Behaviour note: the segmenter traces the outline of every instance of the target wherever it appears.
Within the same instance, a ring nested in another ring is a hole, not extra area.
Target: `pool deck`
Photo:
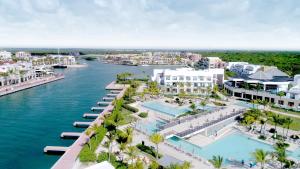
[[[85,134],[80,135],[80,136],[68,149],[52,167],[52,169],[72,169],[73,167],[76,163],[77,158],[81,150],[86,143],[89,138],[92,134],[92,132],[90,136],[88,136]],[[104,112],[100,113],[98,117],[92,122],[90,126],[95,125],[93,124],[101,125],[103,122],[103,116],[106,114],[110,114],[112,109],[115,107],[110,103],[103,111]],[[122,90],[119,85],[115,86],[113,85],[116,83],[112,82],[105,88],[108,90],[120,90],[120,91],[116,97],[118,99],[122,97],[129,86],[127,85],[120,85],[122,86]]]

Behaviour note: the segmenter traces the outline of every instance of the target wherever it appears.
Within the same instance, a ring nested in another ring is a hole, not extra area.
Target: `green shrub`
[[[127,104],[124,104],[122,107],[126,109],[135,113],[139,111],[138,109]]]
[[[266,136],[262,135],[261,134],[258,138],[262,140],[266,140]]]
[[[149,154],[155,158],[156,156],[156,150],[152,147],[141,144],[137,144],[136,147],[142,151],[148,154]],[[161,157],[163,156],[160,154],[158,154],[159,159]]]
[[[80,162],[92,162],[96,161],[97,158],[96,155],[93,150],[89,150],[91,149],[87,146],[89,145],[85,145],[82,149],[79,155]]]
[[[138,116],[142,118],[146,118],[148,115],[148,113],[146,112],[141,112]]]

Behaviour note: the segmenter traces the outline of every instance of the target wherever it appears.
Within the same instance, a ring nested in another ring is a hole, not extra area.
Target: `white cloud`
[[[5,26],[0,26],[0,46],[49,46],[86,47],[126,47],[133,48],[138,47],[201,48],[280,48],[293,49],[300,48],[300,38],[299,7],[300,3],[296,0],[284,1],[271,0],[275,3],[256,0],[188,0],[184,1],[162,0],[68,0],[21,0],[17,1],[0,0],[0,24]]]

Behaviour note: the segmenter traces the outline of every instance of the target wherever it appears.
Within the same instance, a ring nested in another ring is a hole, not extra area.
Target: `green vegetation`
[[[122,105],[122,107],[134,113],[138,112],[139,110],[138,109],[127,104],[123,104],[125,105]]]
[[[112,153],[109,155],[108,154],[107,152],[103,152],[99,154],[97,158],[97,162],[99,163],[104,161],[108,161],[109,160],[109,156],[110,156],[110,163],[117,169],[126,169],[128,168],[126,163],[124,163],[121,161],[117,160],[116,156],[113,154]]]
[[[157,150],[156,155],[156,159],[158,159],[158,150],[159,152],[158,148],[159,149],[158,145],[162,142],[164,141],[164,137],[158,133],[153,133],[150,137],[150,141],[156,145],[156,152]]]
[[[300,72],[300,53],[298,52],[273,52],[253,51],[222,51],[218,52],[202,52],[201,54],[204,56],[217,56],[221,58],[223,60],[227,62],[234,61],[241,61],[250,62],[248,63],[263,65],[276,66],[281,70],[282,70],[288,74],[291,75],[299,74]]]
[[[267,157],[269,153],[261,149],[258,149],[252,154],[254,158],[257,163],[260,163],[261,167],[261,169],[264,169],[264,166],[267,161],[268,161],[267,158]]]
[[[107,132],[106,127],[105,129],[102,125],[101,127],[97,128],[94,135],[92,136],[88,142],[88,144],[84,145],[84,146],[81,151],[79,155],[79,158],[81,162],[91,162],[96,161],[96,156],[95,151],[98,146],[102,141]],[[89,131],[91,130],[86,130]],[[88,133],[89,135],[89,132]]]
[[[138,116],[142,118],[146,118],[148,115],[148,113],[146,112],[141,112]]]
[[[209,161],[216,169],[220,169],[222,167],[223,163],[223,157],[219,156],[212,156],[214,157],[210,160]]]
[[[140,150],[150,155],[155,158],[158,156],[158,158],[160,158],[163,156],[161,154],[157,154],[157,153],[154,148],[143,144],[137,144],[136,147]]]
[[[225,79],[228,79],[230,77],[235,77],[236,75],[236,73],[228,70],[226,70],[225,73]]]
[[[184,163],[180,165],[181,164],[169,164],[171,165],[165,168],[167,169],[190,169],[191,167],[191,163],[186,161],[184,161]]]
[[[226,106],[226,104],[225,103],[217,102],[213,101],[215,102],[211,102],[215,105],[218,106]]]

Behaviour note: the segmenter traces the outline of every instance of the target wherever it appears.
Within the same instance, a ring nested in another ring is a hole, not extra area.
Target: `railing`
[[[191,129],[188,129],[184,131],[178,133],[175,135],[182,137],[186,136],[200,130],[213,125],[218,123],[222,121],[238,115],[243,113],[244,111],[245,110],[240,110],[240,111],[224,116],[219,118],[219,119],[211,121],[195,127]]]
[[[208,114],[207,112],[205,113],[201,113],[194,115],[188,115],[184,117],[180,118],[165,124],[166,125],[159,126],[159,129],[162,130],[172,127],[185,122],[195,119],[202,117],[204,115]],[[217,110],[221,110],[225,108],[223,107],[222,107],[218,109],[214,109]]]

